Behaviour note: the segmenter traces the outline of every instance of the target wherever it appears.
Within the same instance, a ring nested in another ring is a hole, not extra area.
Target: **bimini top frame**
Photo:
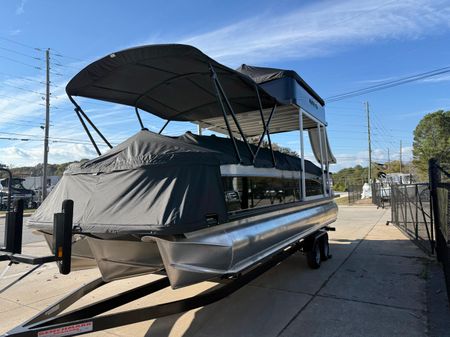
[[[323,100],[293,71],[272,75],[277,69],[243,66],[236,71],[217,62],[192,46],[171,44],[144,46],[113,53],[87,66],[68,83],[66,91],[75,108],[78,117],[98,153],[101,153],[89,130],[88,125],[97,133],[107,146],[111,145],[72,97],[79,96],[91,98],[133,106],[141,128],[145,128],[138,109],[151,113],[166,120],[163,130],[170,121],[187,121],[199,124],[200,128],[205,128],[239,138],[246,142],[248,150],[255,159],[265,135],[271,147],[270,134],[300,129],[299,114],[299,101],[284,97],[279,91],[286,84],[278,85],[284,74],[295,75],[290,77],[297,85],[291,86],[291,92],[297,96],[299,91],[303,91],[312,105],[323,110]],[[324,116],[310,111],[308,106],[304,103],[303,129],[317,128],[317,122],[325,126]],[[247,142],[248,137],[260,136],[258,149],[253,153]],[[236,156],[240,157],[236,146]],[[254,77],[256,69],[258,76]]]

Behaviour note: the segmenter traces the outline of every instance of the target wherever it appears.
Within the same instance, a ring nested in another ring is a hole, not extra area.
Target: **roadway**
[[[43,241],[43,236],[33,234],[31,229],[30,229],[25,225],[24,224],[23,239],[23,244],[27,244],[35,242]],[[4,244],[5,221],[5,217],[1,216],[0,217],[0,246],[3,246]],[[26,221],[26,217],[25,216],[24,221],[25,222]]]

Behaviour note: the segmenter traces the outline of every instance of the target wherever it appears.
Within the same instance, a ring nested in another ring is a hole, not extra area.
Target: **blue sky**
[[[66,82],[85,65],[109,53],[132,46],[155,43],[183,43],[192,44],[220,62],[233,68],[243,64],[277,67],[295,70],[324,98],[374,84],[450,65],[450,1],[434,0],[381,1],[353,0],[331,1],[126,1],[89,1],[12,0],[2,2],[0,16],[0,137],[0,146],[0,162],[16,166],[34,164],[43,161],[42,125],[45,112],[41,95],[44,91],[44,50],[51,47],[52,63],[52,100],[49,162],[56,163],[96,156],[63,92]],[[403,143],[404,159],[411,159],[412,131],[424,114],[441,109],[450,109],[450,72],[439,76],[393,88],[328,104],[326,108],[330,141],[338,162],[333,169],[368,163],[366,123],[363,101],[369,101],[372,116],[373,136],[373,156],[376,161],[386,162],[388,147],[392,159],[398,159],[401,139]],[[82,105],[99,127],[115,144],[139,130],[132,108],[83,100]],[[272,137],[280,144],[298,150],[298,134],[285,134]],[[147,126],[156,130],[165,122],[146,114],[144,118]],[[169,134],[179,134],[193,126],[177,123],[168,128]],[[30,139],[22,142],[13,138]]]

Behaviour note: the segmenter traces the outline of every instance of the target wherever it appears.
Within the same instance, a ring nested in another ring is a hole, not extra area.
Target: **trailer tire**
[[[313,244],[311,248],[311,249],[306,252],[307,263],[310,268],[312,269],[316,269],[320,268],[321,260],[321,250],[319,240],[316,240]]]
[[[320,240],[320,249],[321,261],[325,261],[329,259],[331,257],[330,252],[330,250],[328,236],[326,233]]]

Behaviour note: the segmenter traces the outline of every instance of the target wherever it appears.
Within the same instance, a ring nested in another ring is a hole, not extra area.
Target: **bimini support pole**
[[[299,109],[299,120],[300,140],[300,146],[301,166],[301,179],[300,183],[301,191],[301,199],[303,202],[306,198],[306,178],[304,154],[304,146],[303,125],[303,113],[300,107]]]
[[[159,134],[161,134],[169,123],[170,123],[171,120],[167,120],[165,124],[163,126],[158,133]]]
[[[214,77],[214,81],[216,86],[216,91],[218,88],[218,94],[222,96],[229,110],[235,124],[242,138],[242,139],[246,145],[249,152],[253,159],[254,159],[255,156],[243,132],[239,123],[232,107],[226,95],[224,90],[221,85],[217,75],[214,70],[211,64],[210,66],[215,75]]]
[[[322,135],[321,124],[319,123],[317,123],[317,127],[319,139],[320,158],[321,169],[322,173],[322,174],[323,194],[327,195],[326,190],[326,181],[324,169],[324,157],[323,152]]]
[[[269,126],[272,119],[272,117],[275,111],[277,106],[275,105],[274,105],[269,116],[267,123],[263,124],[264,129],[260,139],[257,146],[257,150],[254,156],[253,164],[254,162],[255,164],[257,154],[258,154],[262,144],[265,134],[267,134],[269,143],[269,146],[271,151],[273,167],[275,167],[276,164],[275,157],[272,147],[270,138],[269,134],[270,134],[269,130]]]
[[[138,120],[141,127],[141,130],[145,129],[144,125],[143,124],[142,120],[137,107],[135,107],[135,112]]]
[[[258,145],[255,155],[254,154],[253,164],[255,164],[257,155],[264,136],[266,133],[268,139],[269,147],[271,151],[273,167],[277,166],[276,165],[275,157],[272,146],[270,135],[269,126],[271,118],[275,110],[276,106],[276,104],[273,108],[269,116],[269,119],[266,125],[264,117],[262,105],[259,93],[259,91],[258,87],[255,83],[255,88],[257,96],[260,114],[261,119],[264,127],[263,133]]]
[[[104,136],[98,129],[95,125],[84,112],[80,107],[79,113],[80,112],[87,121],[94,129],[97,133],[102,139],[109,148],[111,148],[113,147]]]
[[[226,111],[220,93],[217,83],[217,75],[213,68],[211,64],[209,66],[211,74],[211,77],[215,88],[216,94],[220,108],[221,108],[226,126],[231,140],[239,163],[242,163],[242,159],[239,152],[236,142],[236,141],[230,127],[229,120],[228,122]]]
[[[78,108],[73,109],[76,113],[84,129],[90,140],[96,151],[99,156],[101,155],[101,153],[97,145],[90,132],[80,114]]]
[[[326,180],[327,192],[330,197],[331,195],[331,187],[329,173],[329,159],[328,139],[325,124],[322,128],[323,132],[323,137],[325,149],[325,159],[326,167],[325,165],[326,173]]]
[[[76,102],[71,95],[68,95],[68,96],[70,100],[74,105],[75,106],[75,110],[80,118],[80,114],[79,116],[80,113],[92,127],[96,132],[102,139],[109,148],[112,148],[112,146],[104,136],[95,125],[84,112],[81,108]],[[83,121],[82,124],[84,124]]]

